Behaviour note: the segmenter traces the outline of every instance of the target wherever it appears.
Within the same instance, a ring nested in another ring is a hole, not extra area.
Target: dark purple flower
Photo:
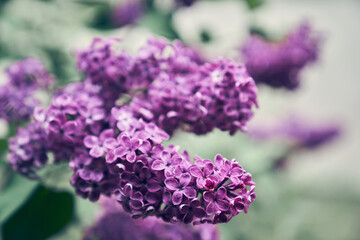
[[[180,211],[183,215],[184,214],[183,222],[186,224],[191,223],[193,220],[194,216],[198,218],[203,218],[205,215],[206,214],[203,208],[201,208],[201,203],[198,199],[194,199],[188,204],[184,204],[180,205]]]
[[[205,201],[209,203],[208,204],[206,208],[206,213],[210,215],[215,213],[218,211],[226,211],[229,209],[230,205],[230,204],[226,199],[226,190],[224,187],[220,187],[219,189],[214,192],[208,191],[204,192],[203,196]]]
[[[126,184],[123,188],[123,190],[118,189],[114,191],[115,198],[118,202],[123,203],[124,210],[130,212],[134,209],[140,209],[144,206],[143,201],[143,196],[140,191],[134,192],[133,190],[133,186],[130,184]]]

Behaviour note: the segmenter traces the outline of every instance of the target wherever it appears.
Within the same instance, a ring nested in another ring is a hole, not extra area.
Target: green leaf
[[[148,29],[156,34],[163,36],[169,39],[175,39],[180,37],[176,34],[176,33],[171,24],[171,17],[170,15],[162,14],[158,12],[154,11],[150,11],[140,20],[139,25]]]
[[[63,229],[73,217],[74,203],[72,195],[65,192],[55,192],[40,186],[32,196],[30,200],[14,215],[4,223],[2,230],[3,240],[22,239],[29,239],[36,240],[45,239],[53,235]]]
[[[73,174],[73,171],[69,169],[69,165],[68,162],[61,162],[63,163],[53,164],[48,164],[38,171],[37,173],[40,178],[41,184],[47,188],[51,189],[55,191],[61,191],[74,192],[74,188],[71,185],[69,180]]]
[[[248,6],[251,10],[253,10],[261,6],[264,2],[264,0],[245,0]]]
[[[23,205],[38,184],[37,182],[29,180],[19,175],[14,175],[9,184],[0,194],[0,225],[13,214],[19,207]]]

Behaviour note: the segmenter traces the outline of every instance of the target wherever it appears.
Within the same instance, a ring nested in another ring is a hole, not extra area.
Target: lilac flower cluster
[[[266,127],[257,126],[256,129],[250,131],[250,135],[257,139],[261,139],[264,140],[268,139],[279,138],[287,140],[291,142],[291,144],[295,150],[300,149],[308,149],[310,150],[318,148],[330,142],[336,138],[341,134],[341,129],[339,125],[333,124],[314,124],[307,121],[302,117],[296,116],[292,116],[292,117],[283,121],[277,125]]]
[[[0,87],[0,117],[7,121],[20,122],[18,121],[28,120],[31,116],[35,107],[40,104],[39,100],[33,95],[37,89],[47,89],[53,85],[54,79],[46,70],[41,62],[34,58],[28,58],[23,60],[22,60],[15,63],[6,69],[6,71],[8,78],[8,82],[4,85]]]
[[[24,128],[19,130],[16,136],[10,139],[10,149],[9,162],[13,168],[23,174],[31,177],[35,177],[35,170],[41,167],[48,162],[47,153],[52,152],[54,155],[54,161],[57,162],[70,159],[73,155],[73,153],[78,146],[83,146],[83,139],[87,132],[91,132],[98,133],[103,126],[103,120],[105,117],[105,112],[103,108],[103,102],[99,96],[97,89],[85,83],[75,83],[67,85],[67,87],[55,93],[51,105],[46,109],[35,108],[33,115],[35,121]],[[41,165],[39,162],[37,154],[41,155]],[[24,142],[24,138],[29,140]]]
[[[251,107],[256,104],[256,88],[252,79],[248,76],[244,67],[227,60],[222,60],[201,65],[193,56],[191,51],[178,42],[170,45],[162,40],[151,39],[135,58],[123,52],[117,53],[112,49],[115,39],[95,39],[89,50],[79,53],[79,69],[84,72],[85,78],[83,82],[69,84],[55,93],[50,106],[45,109],[36,109],[34,113],[34,122],[18,132],[17,136],[10,141],[12,145],[9,160],[14,169],[28,176],[34,176],[36,170],[49,161],[47,157],[48,153],[54,154],[54,162],[69,161],[69,166],[74,172],[70,181],[79,195],[92,201],[97,201],[101,195],[113,196],[133,218],[156,216],[168,222],[201,223],[213,223],[226,222],[242,211],[246,212],[250,204],[255,199],[254,186],[250,175],[234,160],[227,160],[218,154],[213,161],[196,157],[196,163],[192,162],[186,151],[180,153],[178,147],[172,145],[165,148],[162,142],[170,137],[164,130],[171,132],[164,124],[158,124],[162,115],[170,119],[172,115],[178,115],[174,119],[181,122],[186,117],[189,121],[185,123],[194,133],[205,133],[215,127],[234,133],[238,129],[243,129],[252,114]],[[176,98],[172,104],[166,94],[174,89],[167,88],[167,83],[174,87],[175,91],[183,92],[183,96],[174,96],[182,101],[183,106],[177,104]],[[133,102],[137,103],[141,100],[147,99],[155,108],[135,108]],[[127,96],[131,99],[129,106],[117,100]],[[156,107],[168,112],[159,116]],[[163,99],[154,94],[156,87],[158,93]],[[166,51],[172,51],[171,56],[167,55]],[[191,83],[188,90],[185,82]],[[160,81],[168,76],[167,82]],[[197,107],[201,112],[199,119]]]
[[[173,72],[169,73],[161,73],[150,85],[146,94],[135,96],[130,105],[136,115],[150,121],[154,122],[168,133],[171,134],[178,128],[198,134],[204,134],[210,132],[216,127],[224,131],[230,131],[230,134],[234,134],[238,130],[245,130],[246,123],[250,120],[253,114],[252,107],[257,105],[257,90],[254,82],[247,72],[244,66],[236,64],[229,60],[221,59],[211,63],[207,63],[194,68],[191,72],[186,74]]]
[[[298,87],[300,82],[299,75],[302,69],[306,66],[316,61],[319,53],[319,46],[321,42],[321,38],[314,35],[308,23],[303,23],[286,37],[285,39],[277,42],[270,42],[256,35],[252,36],[244,45],[242,49],[242,53],[245,59],[246,66],[250,74],[256,82],[268,85],[275,88],[284,88],[292,91]]]
[[[315,149],[319,147],[328,143],[339,136],[341,131],[340,127],[336,125],[330,124],[313,125],[305,122],[305,121],[293,120],[288,122],[288,124],[284,125],[284,134],[295,143],[296,147],[302,149]]]
[[[141,49],[135,58],[122,51],[117,53],[115,47],[116,39],[107,40],[95,39],[91,47],[78,55],[78,66],[88,80],[95,84],[100,84],[103,88],[103,96],[112,103],[119,98],[119,93],[129,93],[131,100],[130,107],[137,117],[141,117],[149,122],[153,122],[170,134],[178,128],[198,134],[204,134],[216,127],[232,134],[240,129],[244,131],[246,123],[252,116],[252,108],[257,105],[257,91],[254,81],[247,73],[245,67],[228,60],[223,59],[205,64],[201,58],[192,49],[186,48],[178,40],[171,44],[162,39],[150,39],[147,44]]]
[[[85,230],[83,238],[85,240],[97,239],[102,240],[115,240],[119,239],[128,240],[139,240],[148,239],[167,240],[171,239],[186,240],[218,240],[219,238],[216,227],[213,225],[206,224],[199,226],[191,226],[180,223],[174,224],[165,223],[156,218],[152,217],[145,219],[133,219],[120,208],[116,202],[110,199],[102,199],[102,211],[95,224]]]
[[[126,25],[134,24],[140,18],[141,18],[144,13],[144,7],[142,1],[143,0],[126,0],[124,1],[119,1],[114,8],[112,14],[112,23],[117,27],[122,27]]]

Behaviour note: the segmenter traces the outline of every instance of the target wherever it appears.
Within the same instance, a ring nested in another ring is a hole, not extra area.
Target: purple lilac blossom
[[[40,105],[40,101],[35,97],[35,91],[39,89],[48,89],[53,85],[54,79],[46,70],[41,62],[34,58],[28,58],[14,63],[6,69],[8,80],[6,84],[0,87],[0,118],[4,119],[9,122],[18,122],[26,120],[29,120],[35,108]]]
[[[251,118],[253,114],[252,108],[257,105],[257,89],[253,80],[248,74],[244,66],[235,63],[229,60],[221,59],[211,63],[207,63],[200,66],[190,73],[185,74],[167,73],[163,73],[158,76],[149,87],[146,95],[141,95],[134,98],[130,105],[137,115],[149,121],[153,121],[160,127],[171,135],[178,127],[188,131],[198,134],[204,134],[211,131],[216,127],[224,131],[230,131],[230,134],[234,134],[238,130],[246,130],[246,124]]]
[[[216,156],[214,162],[197,157],[197,163],[191,162],[186,152],[179,152],[179,148],[172,146],[165,148],[160,142],[154,142],[146,132],[146,125],[150,124],[134,118],[132,122],[139,122],[136,126],[126,131],[121,132],[115,140],[118,147],[108,151],[111,156],[107,162],[112,172],[117,173],[120,182],[114,191],[115,199],[123,206],[124,210],[130,213],[135,218],[145,217],[153,215],[159,217],[168,222],[203,223],[213,223],[226,222],[239,213],[246,210],[255,197],[253,183],[249,174],[234,160],[230,161],[219,155]],[[203,171],[205,165],[206,177],[198,172]],[[197,184],[202,180],[207,182],[201,185]],[[136,145],[133,149],[132,141]],[[158,128],[157,132],[162,131]]]
[[[110,109],[119,98],[121,93],[125,94],[131,99],[129,107],[136,116],[148,122],[153,122],[171,135],[178,128],[198,134],[204,134],[216,127],[232,134],[239,130],[246,130],[246,123],[253,117],[252,108],[257,105],[257,91],[254,81],[248,74],[244,66],[235,63],[229,60],[221,59],[207,64],[194,50],[187,48],[178,40],[169,45],[166,40],[151,38],[144,47],[140,49],[137,55],[133,57],[122,51],[116,51],[117,39],[95,39],[89,49],[84,50],[78,54],[78,67],[85,75],[85,79],[93,84],[101,86],[102,95],[106,108]]]
[[[95,39],[90,49],[79,54],[78,67],[85,73],[85,81],[78,83],[73,83],[55,92],[50,106],[45,109],[34,109],[34,123],[43,135],[31,141],[21,142],[21,131],[13,141],[9,160],[14,169],[26,175],[47,163],[47,159],[39,158],[37,154],[53,153],[55,162],[68,161],[73,173],[70,181],[78,195],[96,202],[101,195],[113,196],[133,218],[155,216],[169,222],[180,222],[197,224],[226,222],[242,211],[247,212],[248,207],[255,197],[254,185],[249,174],[234,160],[229,160],[219,155],[215,157],[214,162],[196,157],[196,163],[192,162],[186,151],[181,152],[177,146],[164,147],[163,141],[170,139],[166,131],[172,132],[177,126],[172,126],[170,130],[161,122],[167,118],[186,119],[187,128],[196,133],[205,133],[215,127],[234,133],[238,129],[243,129],[252,114],[251,107],[256,104],[256,88],[252,79],[248,76],[244,67],[227,60],[220,60],[204,65],[194,58],[193,52],[177,42],[171,45],[162,40],[151,39],[135,58],[121,52],[119,56],[112,48],[115,39],[106,40]],[[134,105],[119,104],[117,100],[124,95],[131,95],[134,88],[148,88],[148,91],[134,93],[133,98],[137,99],[139,94],[145,99],[153,96],[149,93],[158,87],[158,94],[164,97],[149,103],[155,106],[166,107],[167,112],[162,119],[154,118],[157,113],[153,108],[134,109]],[[174,90],[183,93],[168,99],[167,94]],[[34,149],[35,155],[24,154],[20,149]],[[142,62],[147,68],[146,72],[138,71]],[[173,89],[165,86],[172,83]],[[182,101],[183,106],[178,104],[178,99]],[[185,123],[178,121],[178,125]]]
[[[143,16],[144,12],[143,6],[142,4],[142,0],[120,0],[114,7],[112,14],[112,23],[117,27],[122,27],[126,25],[134,24],[135,23]]]
[[[317,60],[319,52],[319,48],[322,41],[320,37],[313,32],[309,24],[305,22],[303,23],[289,34],[286,38],[277,42],[272,42],[264,39],[254,34],[244,45],[242,49],[242,54],[245,60],[245,64],[251,76],[253,77],[257,84],[265,84],[275,88],[284,88],[290,90],[294,90],[300,85],[300,72],[304,67],[313,63]]]
[[[333,124],[318,124],[310,123],[309,120],[306,120],[300,117],[296,117],[292,116],[292,117],[281,122],[280,124],[268,127],[257,126],[256,129],[250,131],[250,135],[257,139],[262,139],[262,140],[278,138],[284,139],[290,141],[295,149],[308,149],[310,150],[318,148],[330,142],[338,137],[341,133],[341,129],[339,125]]]
[[[119,239],[128,240],[144,240],[142,239],[165,240],[175,239],[182,240],[219,240],[217,229],[214,225],[206,224],[199,226],[192,226],[181,223],[173,224],[166,223],[154,217],[150,217],[146,219],[132,219],[128,214],[127,215],[117,203],[111,199],[102,198],[101,201],[102,207],[102,211],[93,226],[85,229],[83,237],[84,240],[98,239],[99,240],[115,240]]]

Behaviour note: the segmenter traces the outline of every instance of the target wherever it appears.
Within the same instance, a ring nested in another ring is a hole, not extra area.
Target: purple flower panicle
[[[270,42],[256,35],[252,36],[245,44],[242,49],[242,53],[245,59],[246,66],[250,74],[258,84],[265,84],[275,88],[284,88],[290,90],[294,90],[300,85],[300,72],[305,66],[309,65],[317,60],[320,46],[322,39],[313,33],[309,23],[303,23],[288,35],[284,40],[276,42]]]
[[[50,106],[45,109],[34,109],[34,123],[19,131],[18,136],[11,140],[11,151],[9,161],[15,170],[26,175],[35,175],[35,170],[47,163],[47,153],[53,153],[55,162],[68,161],[73,173],[70,181],[78,195],[95,202],[103,195],[115,198],[134,219],[155,216],[169,222],[198,223],[215,223],[226,222],[242,211],[246,212],[250,204],[255,198],[254,185],[249,174],[234,160],[228,160],[219,155],[215,157],[214,162],[196,157],[196,163],[192,162],[186,151],[180,152],[179,147],[171,145],[166,148],[163,144],[178,127],[202,135],[216,127],[232,134],[239,130],[244,130],[247,122],[252,117],[252,107],[257,105],[256,98],[257,94],[254,82],[247,73],[245,67],[228,60],[221,59],[210,63],[204,63],[192,50],[185,47],[177,40],[172,45],[161,39],[151,39],[139,52],[137,56],[131,56],[122,51],[118,52],[114,46],[116,39],[95,39],[90,47],[78,54],[78,67],[84,74],[84,82],[70,84],[54,93]],[[129,102],[123,101],[128,98]]]

